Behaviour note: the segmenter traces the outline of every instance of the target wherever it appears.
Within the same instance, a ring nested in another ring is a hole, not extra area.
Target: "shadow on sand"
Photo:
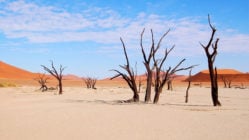
[[[202,104],[204,105],[198,104],[192,104],[176,103],[163,103],[159,104],[161,103],[156,104],[150,103],[145,103],[144,101],[136,102],[138,103],[134,102],[126,102],[126,100],[86,100],[72,99],[68,99],[64,102],[71,103],[84,103],[95,104],[99,104],[116,105],[153,105],[151,104],[155,105],[164,106],[186,107],[212,107],[212,105],[206,105]]]

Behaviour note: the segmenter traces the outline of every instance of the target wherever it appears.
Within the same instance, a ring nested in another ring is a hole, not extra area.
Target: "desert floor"
[[[91,90],[81,87],[64,87],[64,95],[57,95],[55,91],[42,93],[36,89],[39,87],[31,86],[21,86],[23,87],[5,88],[0,88],[0,140],[78,140],[86,139],[131,140],[215,140],[249,140],[249,89],[228,89],[220,88],[219,92],[222,107],[213,107],[211,101],[210,88],[200,87],[191,87],[190,92],[189,103],[185,104],[184,99],[186,87],[177,87],[172,91],[164,91],[158,105],[141,103],[133,104],[119,103],[118,100],[125,100],[132,97],[132,93],[128,88],[120,87],[100,87],[96,90]],[[144,95],[140,94],[142,100]]]

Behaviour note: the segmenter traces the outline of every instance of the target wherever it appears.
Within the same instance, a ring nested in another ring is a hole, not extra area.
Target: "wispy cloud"
[[[5,5],[0,12],[0,29],[8,39],[23,38],[30,42],[35,43],[71,42],[76,41],[82,42],[89,41],[112,46],[117,46],[120,42],[119,37],[122,36],[127,43],[127,46],[134,47],[139,45],[140,33],[145,26],[147,30],[145,37],[149,43],[150,37],[149,29],[153,29],[157,38],[170,27],[171,31],[164,42],[167,46],[176,45],[176,53],[179,55],[191,55],[200,54],[202,51],[199,42],[206,43],[211,33],[207,23],[201,23],[200,19],[191,17],[178,19],[168,19],[162,16],[143,13],[138,13],[136,17],[132,18],[123,17],[117,12],[107,8],[101,8],[95,7],[84,9],[83,13],[75,13],[54,7],[50,6],[40,6],[33,3],[28,3],[23,0],[20,0],[5,4]],[[236,31],[220,31],[219,34],[221,50],[227,52],[245,52],[249,53],[249,35],[237,33]],[[102,52],[109,52],[110,48],[106,51],[99,51]],[[106,49],[108,47],[102,47],[102,49]]]

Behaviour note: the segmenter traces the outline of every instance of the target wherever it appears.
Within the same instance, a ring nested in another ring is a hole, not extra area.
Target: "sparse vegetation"
[[[51,69],[43,65],[40,66],[44,68],[43,69],[49,73],[54,77],[57,79],[58,83],[59,90],[59,94],[62,94],[63,90],[62,89],[62,81],[63,75],[62,74],[65,68],[65,66],[64,68],[61,64],[58,72],[54,66],[53,61],[51,61]]]
[[[0,82],[0,87],[17,87],[17,85],[13,83],[5,82],[1,83]]]
[[[236,77],[236,75],[224,75],[224,74],[220,76],[222,81],[223,81],[224,85],[224,88],[231,88],[232,86],[232,82]]]
[[[40,88],[41,91],[43,92],[48,90],[48,88],[46,84],[48,83],[48,80],[51,79],[44,74],[41,75],[40,73],[37,78],[33,79],[36,81],[40,84],[41,87]]]
[[[218,38],[213,42],[214,37],[216,30],[216,28],[212,25],[210,20],[210,16],[208,14],[208,19],[209,25],[212,30],[212,32],[211,36],[207,45],[202,45],[204,44],[200,43],[204,50],[206,54],[208,62],[209,73],[210,77],[211,87],[211,92],[213,104],[215,106],[221,106],[221,104],[218,98],[218,92],[217,69],[218,68],[214,67],[214,62],[217,55],[217,51],[219,38]],[[212,52],[210,52],[210,51],[210,46],[212,50]]]
[[[126,64],[124,65],[120,65],[121,68],[125,70],[125,72],[122,72],[118,70],[115,69],[111,70],[114,71],[118,74],[114,76],[111,79],[111,80],[120,76],[124,79],[129,86],[130,88],[133,92],[133,96],[132,100],[128,100],[127,102],[139,102],[139,97],[138,90],[136,82],[136,74],[133,69],[134,68],[130,67],[130,64],[126,49],[125,45],[122,39],[121,37],[120,39],[122,43],[124,53],[126,60]]]
[[[169,50],[165,49],[165,52],[163,58],[157,59],[156,55],[161,46],[162,41],[166,36],[169,32],[171,30],[169,30],[163,34],[163,35],[160,39],[157,44],[155,44],[153,31],[151,28],[151,39],[152,41],[150,51],[148,57],[146,55],[143,45],[143,36],[145,29],[142,30],[140,41],[140,45],[144,61],[144,65],[147,71],[146,76],[147,76],[146,85],[146,91],[144,100],[146,104],[147,103],[151,101],[151,90],[153,82],[153,73],[154,75],[154,88],[155,94],[154,98],[153,103],[158,103],[160,95],[164,86],[176,72],[184,70],[187,70],[194,67],[195,66],[192,66],[184,68],[179,68],[181,65],[185,60],[186,59],[182,59],[176,66],[172,68],[170,67],[166,70],[164,72],[163,67],[169,54],[174,48],[174,46],[172,46]],[[121,37],[121,43],[122,41],[125,56],[126,60],[126,65],[120,67],[124,69],[128,74],[128,75],[117,70],[112,70],[119,73],[110,79],[113,79],[120,76],[124,79],[132,90],[134,94],[133,99],[134,103],[139,101],[139,96],[136,83],[136,75],[133,70],[130,66],[128,57],[124,43],[122,39]],[[155,72],[153,71],[155,68]]]
[[[87,77],[86,78],[82,78],[82,80],[83,80],[85,84],[88,89],[98,89],[95,87],[97,80],[97,78]]]
[[[188,103],[189,91],[189,90],[191,86],[191,75],[192,69],[190,69],[189,72],[189,76],[187,80],[188,80],[188,85],[186,91],[185,99],[185,103]]]

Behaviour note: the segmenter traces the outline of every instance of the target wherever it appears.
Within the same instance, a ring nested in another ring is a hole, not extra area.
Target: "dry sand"
[[[88,90],[82,87],[64,87],[64,95],[54,95],[55,92],[49,92],[43,93],[36,90],[38,87],[31,87],[0,88],[0,140],[80,140],[85,139],[98,140],[103,139],[114,140],[184,140],[249,140],[249,89],[220,89],[220,100],[223,105],[222,107],[213,107],[212,105],[209,88],[193,87],[190,90],[189,104],[184,104],[184,96],[186,87],[177,87],[172,91],[166,91],[162,94],[158,105],[141,103],[137,104],[133,104],[117,103],[117,100],[128,99],[133,96],[129,88],[117,87],[100,87],[96,90]],[[141,94],[141,100],[145,95]]]

